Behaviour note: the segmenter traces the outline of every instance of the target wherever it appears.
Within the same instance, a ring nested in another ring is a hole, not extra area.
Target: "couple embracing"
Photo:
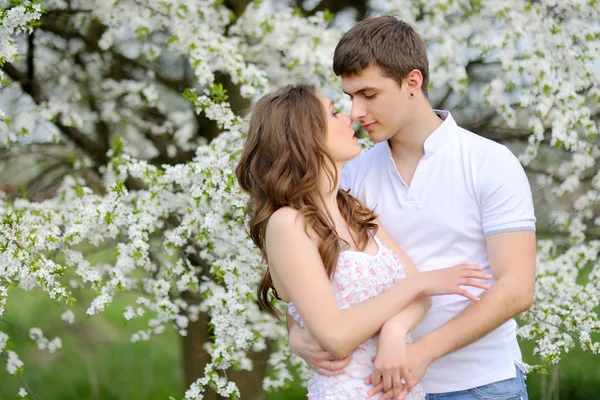
[[[269,265],[258,289],[261,308],[277,316],[269,291],[286,303],[290,348],[316,371],[308,384],[308,399],[407,399],[412,400],[527,399],[521,354],[516,337],[516,322],[512,318],[532,306],[535,275],[535,219],[530,186],[521,165],[508,148],[459,127],[449,112],[434,110],[428,100],[429,69],[425,43],[409,25],[389,15],[364,20],[348,31],[335,48],[333,70],[342,80],[342,90],[353,100],[350,117],[336,112],[333,102],[309,85],[289,85],[263,97],[256,104],[251,115],[248,136],[236,173],[241,187],[251,195],[248,207],[250,235]],[[362,155],[350,123],[359,121],[376,145]]]

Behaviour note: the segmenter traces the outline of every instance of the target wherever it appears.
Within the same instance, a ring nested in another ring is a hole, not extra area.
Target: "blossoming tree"
[[[100,314],[121,291],[141,293],[122,313],[126,321],[150,314],[148,326],[132,335],[131,341],[149,340],[169,328],[182,335],[187,383],[186,399],[197,399],[209,386],[224,397],[258,398],[259,392],[239,378],[251,373],[263,380],[267,357],[270,370],[263,388],[279,388],[301,364],[286,348],[286,328],[258,310],[254,290],[265,265],[243,229],[244,198],[232,175],[245,133],[245,111],[256,98],[274,87],[308,77],[345,107],[338,80],[331,72],[332,52],[342,32],[332,21],[333,13],[320,11],[328,6],[338,12],[344,2],[319,2],[308,11],[301,0],[285,6],[281,2],[192,0],[120,0],[100,2],[88,0],[0,0],[0,158],[6,162],[27,155],[38,161],[38,170],[19,190],[5,186],[0,194],[0,316],[14,291],[43,291],[64,310],[63,323],[73,323],[74,288],[88,288],[97,295],[87,306],[87,315]],[[573,345],[598,354],[600,325],[595,309],[600,303],[599,227],[600,153],[597,139],[600,95],[600,3],[596,0],[572,0],[568,2],[508,0],[359,1],[359,12],[390,12],[411,23],[426,40],[430,53],[434,105],[455,110],[466,128],[508,144],[519,153],[536,189],[534,196],[540,210],[550,209],[540,221],[536,295],[534,307],[521,317],[520,337],[532,340],[544,362],[554,363]],[[10,374],[23,373],[24,361],[6,345],[12,339],[0,329],[0,350]],[[115,248],[116,257],[111,262],[91,264],[81,244]],[[61,347],[60,338],[48,339],[38,326],[28,332],[39,348],[54,351]],[[197,352],[210,354],[209,363],[198,363]]]

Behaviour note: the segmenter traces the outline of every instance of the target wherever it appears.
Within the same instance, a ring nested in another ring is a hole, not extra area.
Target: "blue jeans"
[[[425,400],[528,400],[528,396],[522,371],[516,366],[516,374],[515,378],[505,380],[466,390],[461,391],[433,394],[428,394]]]

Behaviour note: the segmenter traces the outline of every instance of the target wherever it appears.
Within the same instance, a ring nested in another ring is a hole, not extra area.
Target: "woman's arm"
[[[419,296],[451,293],[470,295],[459,286],[473,284],[469,278],[483,277],[479,267],[464,265],[436,278],[432,275],[426,280],[422,273],[403,280],[381,295],[347,309],[340,310],[322,261],[315,240],[311,239],[305,231],[303,218],[299,212],[290,208],[282,208],[272,215],[266,228],[266,245],[270,271],[279,296],[285,301],[292,301],[312,335],[331,353],[340,358],[345,356],[380,329],[383,323],[399,312]]]
[[[431,298],[427,296],[422,296],[413,302],[399,313],[384,324],[384,329],[392,329],[400,336],[411,331],[421,322],[431,306]],[[395,243],[388,235],[377,220],[379,227],[377,234],[379,238],[398,258],[403,265],[407,277],[417,274],[418,270],[412,261]]]
[[[405,363],[407,346],[406,342],[408,334],[424,317],[431,305],[431,298],[425,296],[414,301],[403,310],[385,323],[382,328],[378,339],[377,352],[374,362],[374,369],[371,375],[364,382],[376,386],[380,384],[388,392],[384,397],[392,394],[401,396],[411,390],[411,386],[406,388],[401,379],[405,372],[403,368]],[[396,245],[380,225],[377,235],[383,243],[395,253],[403,265],[407,278],[418,274],[417,268],[407,255]]]

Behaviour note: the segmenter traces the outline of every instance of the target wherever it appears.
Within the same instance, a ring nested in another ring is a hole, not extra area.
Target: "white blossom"
[[[131,334],[131,342],[150,340],[170,328],[185,336],[190,322],[198,320],[200,313],[208,313],[215,340],[205,345],[210,357],[203,376],[186,391],[185,399],[200,399],[207,385],[224,397],[239,396],[238,388],[222,372],[231,366],[253,369],[248,351],[265,351],[269,340],[277,344],[268,361],[273,374],[264,379],[263,388],[274,389],[284,386],[297,371],[305,378],[309,370],[287,347],[285,326],[257,309],[255,289],[266,266],[243,228],[246,197],[235,181],[234,171],[247,127],[247,117],[235,113],[216,77],[225,73],[250,103],[275,87],[309,77],[343,109],[350,105],[331,69],[333,51],[342,31],[321,13],[306,19],[281,5],[266,13],[255,1],[236,19],[221,3],[210,0],[160,0],[105,2],[45,0],[35,3],[25,0],[0,17],[0,61],[19,64],[21,42],[45,10],[78,8],[92,11],[72,16],[70,22],[76,30],[86,31],[95,20],[106,28],[92,51],[85,51],[87,44],[76,40],[63,43],[42,30],[36,31],[37,46],[48,54],[48,62],[36,64],[36,79],[43,83],[44,97],[35,101],[22,92],[22,110],[0,110],[0,145],[8,151],[27,151],[37,140],[72,150],[72,140],[63,136],[64,127],[75,129],[85,138],[92,138],[102,123],[110,133],[108,148],[96,155],[71,151],[73,174],[66,175],[52,196],[38,202],[0,194],[0,316],[9,297],[9,290],[40,290],[52,300],[70,307],[78,291],[91,290],[96,296],[84,305],[89,316],[103,312],[121,292],[135,292],[139,296],[122,310],[124,321],[147,316],[148,325]],[[548,222],[566,238],[568,245],[541,239],[538,243],[535,306],[521,316],[520,337],[533,341],[543,362],[555,362],[573,345],[598,355],[600,326],[596,310],[600,300],[600,243],[589,236],[588,227],[600,224],[597,209],[600,198],[600,172],[593,172],[599,161],[597,111],[594,106],[600,99],[600,80],[598,72],[600,8],[586,0],[536,2],[445,0],[420,1],[392,0],[375,2],[412,24],[427,42],[430,58],[432,96],[446,91],[494,112],[505,128],[530,133],[519,160],[533,167],[549,143],[562,156],[535,179],[555,205]],[[190,66],[188,91],[168,89],[170,71],[160,63],[164,59],[182,59]],[[41,328],[27,327],[38,348],[52,352],[62,347],[60,338],[46,339]],[[114,259],[95,264],[80,246],[115,247]],[[12,375],[24,367],[15,352],[4,350],[10,338],[0,331],[0,353],[7,355],[7,369]],[[213,121],[220,135],[211,140],[199,136],[198,117]],[[494,75],[484,83],[471,82],[470,70],[478,65],[488,65]],[[130,75],[115,79],[109,69],[117,63],[127,63]],[[60,318],[72,325],[76,316],[70,308]],[[183,291],[202,298],[198,304],[186,301]],[[0,69],[0,81],[14,79]],[[175,162],[181,154],[189,154],[185,162]],[[101,165],[93,158],[107,157]],[[373,144],[362,138],[364,148]],[[84,178],[91,170],[94,180]]]
[[[8,351],[7,353],[8,355],[6,368],[9,374],[14,375],[23,368],[24,364],[23,363],[19,358],[17,354],[13,351]]]
[[[66,322],[70,324],[73,324],[75,321],[75,317],[74,313],[70,310],[68,310],[61,314],[61,320]]]

